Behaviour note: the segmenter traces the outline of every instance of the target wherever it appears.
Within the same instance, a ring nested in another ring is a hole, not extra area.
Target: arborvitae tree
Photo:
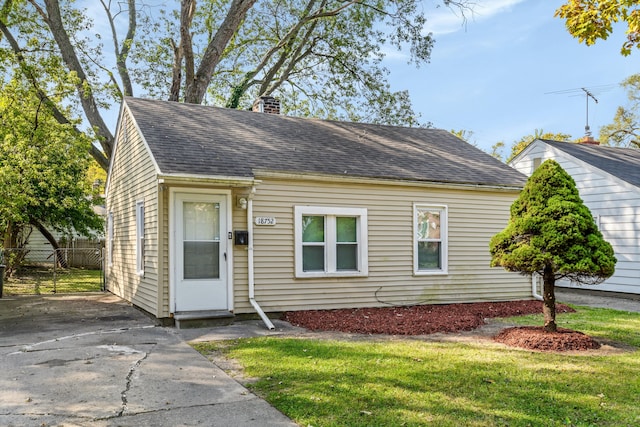
[[[501,266],[509,271],[518,272],[524,275],[539,274],[543,277],[543,300],[544,326],[547,331],[556,331],[554,286],[556,280],[566,279],[579,284],[599,284],[614,273],[616,261],[612,246],[604,240],[589,210],[580,197],[575,182],[559,164],[552,160],[547,160],[532,174],[518,198],[511,206],[511,216],[507,227],[490,240],[491,266]]]

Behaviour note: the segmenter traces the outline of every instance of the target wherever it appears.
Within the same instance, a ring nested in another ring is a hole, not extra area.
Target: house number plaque
[[[255,220],[255,224],[259,226],[272,226],[276,225],[276,218],[274,217],[256,217]]]

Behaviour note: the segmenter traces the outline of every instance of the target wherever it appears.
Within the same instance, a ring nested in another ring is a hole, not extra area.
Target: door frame
[[[169,237],[168,242],[169,248],[169,261],[168,265],[169,277],[169,298],[170,314],[176,313],[176,285],[178,281],[178,268],[176,268],[176,233],[177,229],[176,218],[176,194],[186,194],[219,196],[223,196],[225,199],[226,230],[221,230],[221,237],[227,240],[227,259],[226,266],[227,288],[227,308],[231,313],[234,309],[234,304],[233,285],[234,281],[233,274],[233,241],[228,238],[233,229],[232,217],[231,190],[221,189],[196,188],[184,187],[171,187],[169,190]]]

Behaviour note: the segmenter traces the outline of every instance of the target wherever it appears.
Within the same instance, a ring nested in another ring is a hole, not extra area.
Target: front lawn
[[[539,353],[508,348],[488,342],[464,343],[428,342],[414,339],[350,341],[275,338],[244,339],[221,343],[206,343],[193,345],[203,354],[219,351],[241,363],[246,378],[257,378],[247,386],[302,426],[405,426],[434,425],[441,426],[640,426],[640,355],[636,349],[612,354],[578,355]],[[640,314],[580,307],[577,313],[558,315],[559,326],[580,330],[597,338],[614,340],[629,346],[640,347]],[[541,316],[527,316],[517,320],[523,324],[541,325]]]

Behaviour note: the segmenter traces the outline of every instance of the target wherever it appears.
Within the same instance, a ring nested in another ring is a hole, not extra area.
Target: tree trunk
[[[200,65],[192,81],[185,80],[185,102],[190,103],[201,104],[215,69],[220,61],[225,48],[244,20],[247,12],[254,4],[258,0],[233,0],[225,18],[218,30],[209,43],[203,54]]]
[[[543,303],[544,325],[544,329],[549,332],[557,332],[556,318],[555,297],[555,277],[554,272],[551,266],[545,266],[543,274]]]
[[[54,236],[38,221],[32,220],[31,224],[37,228],[52,246],[54,250],[55,256],[59,266],[62,268],[67,268],[68,266],[67,262],[63,255],[58,243]]]
[[[57,44],[64,62],[71,73],[75,72],[78,78],[78,82],[76,87],[84,113],[97,135],[102,148],[106,157],[110,159],[115,141],[113,136],[103,119],[98,108],[97,103],[89,85],[87,77],[81,63],[76,54],[69,36],[64,27],[60,9],[59,0],[44,0],[47,14],[44,18]],[[34,0],[30,0],[34,5]]]

